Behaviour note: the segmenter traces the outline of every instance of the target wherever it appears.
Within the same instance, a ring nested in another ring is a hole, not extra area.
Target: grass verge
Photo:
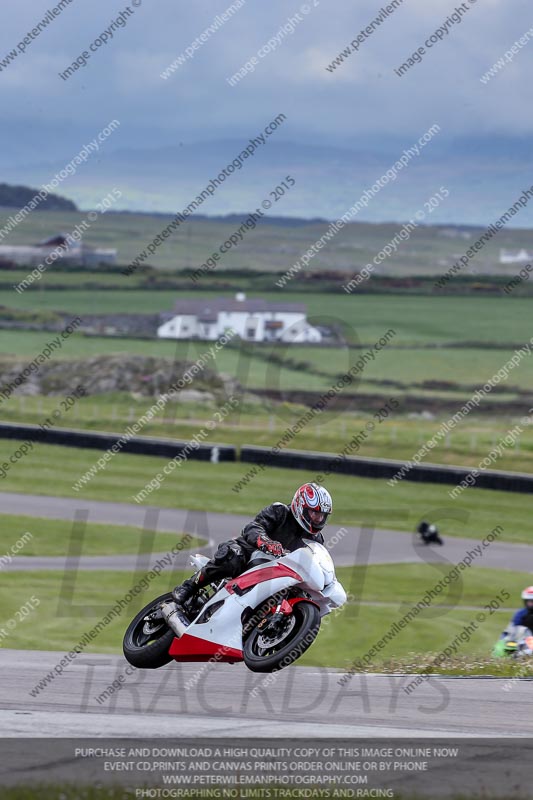
[[[308,424],[294,447],[298,449],[339,454],[364,428],[369,420],[377,425],[368,438],[359,437],[358,445],[352,445],[351,455],[407,460],[417,452],[421,445],[433,437],[440,424],[450,417],[444,413],[431,420],[395,414],[378,423],[373,415],[390,397],[399,401],[401,410],[403,392],[420,397],[424,390],[412,387],[399,393],[394,386],[372,387],[365,385],[362,390],[369,391],[376,411],[364,413],[345,410],[340,414],[323,412]],[[306,411],[305,407],[295,403],[276,405],[267,401],[255,402],[248,395],[237,409],[216,425],[205,441],[219,441],[237,446],[253,443],[262,446],[274,446],[282,437],[289,426],[296,423]],[[476,467],[521,418],[502,413],[497,416],[468,418],[467,427],[459,427],[441,439],[431,453],[431,462]],[[58,427],[114,432],[118,436],[135,420],[142,416],[154,402],[152,398],[119,392],[83,398],[56,423]],[[148,436],[167,437],[189,441],[214,418],[215,406],[213,402],[195,403],[176,403],[169,405],[161,415],[157,415],[143,427],[142,434]],[[5,422],[39,424],[51,416],[60,403],[58,396],[13,396],[2,404],[2,417]],[[533,472],[533,426],[523,425],[523,432],[513,447],[504,449],[494,468],[505,470]],[[491,400],[502,401],[501,395],[495,395]],[[376,392],[385,393],[382,401]],[[525,412],[532,403],[525,403]],[[462,404],[457,398],[457,409]]]
[[[2,514],[0,518],[0,554],[10,554],[20,556],[63,556],[69,552],[69,545],[75,541],[83,556],[99,556],[156,552],[165,552],[183,540],[183,533],[157,532],[153,544],[151,537],[152,532],[131,526],[79,522]],[[187,541],[185,550],[205,545],[205,540],[194,538]],[[10,549],[28,532],[32,538],[26,537],[22,548],[15,553]]]

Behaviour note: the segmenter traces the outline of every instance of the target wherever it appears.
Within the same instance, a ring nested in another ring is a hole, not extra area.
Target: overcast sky
[[[157,145],[184,138],[218,138],[260,126],[268,112],[291,109],[291,125],[282,135],[293,140],[303,136],[309,142],[348,142],[366,132],[379,136],[404,132],[414,136],[438,119],[456,134],[503,133],[509,135],[532,133],[533,109],[527,88],[533,68],[533,42],[525,47],[505,69],[485,87],[478,79],[533,23],[529,0],[480,0],[425,59],[401,79],[392,72],[447,18],[457,4],[446,0],[406,0],[334,74],[324,68],[378,13],[382,3],[365,0],[309,0],[311,11],[274,53],[261,60],[255,72],[233,88],[225,81],[300,9],[299,0],[250,0],[166,82],[159,74],[230,4],[229,0],[196,0],[186,3],[170,0],[144,0],[123,29],[65,84],[58,76],[111,22],[126,5],[112,0],[75,0],[0,76],[3,105],[13,120],[29,121],[37,132],[72,126],[73,145],[78,142],[79,128],[89,137],[98,122],[117,117],[122,121],[124,141]],[[48,0],[1,0],[0,53],[8,54],[54,4]],[[43,155],[54,144],[44,136]]]
[[[308,15],[300,14],[301,0],[246,0],[238,12],[204,43],[199,50],[166,81],[159,76],[230,4],[232,0],[143,0],[122,29],[65,83],[59,76],[127,6],[115,0],[74,0],[17,58],[0,72],[0,88],[4,113],[1,165],[48,161],[71,155],[113,118],[122,124],[108,146],[110,151],[133,147],[152,148],[211,139],[240,139],[283,111],[289,120],[276,135],[279,141],[349,148],[368,141],[377,152],[397,136],[406,143],[415,140],[435,122],[442,126],[439,147],[460,137],[527,137],[533,130],[533,109],[528,90],[533,70],[533,41],[525,46],[504,69],[485,86],[479,79],[532,24],[530,0],[467,0],[463,21],[450,27],[448,35],[400,79],[394,72],[460,5],[449,0],[406,0],[333,74],[324,69],[379,13],[383,3],[363,0],[307,0]],[[1,0],[0,62],[54,5],[53,0]],[[259,61],[256,70],[232,88],[226,81],[298,12],[302,18],[291,35],[284,36],[277,50]]]

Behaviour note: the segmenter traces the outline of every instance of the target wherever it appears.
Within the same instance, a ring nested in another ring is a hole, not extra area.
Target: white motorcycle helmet
[[[324,487],[314,483],[308,483],[299,487],[294,495],[291,505],[291,510],[295,518],[301,527],[308,533],[312,535],[318,535],[326,524],[329,515],[332,511],[332,500],[330,494]]]
[[[524,589],[521,594],[521,597],[524,602],[524,606],[529,609],[533,610],[533,586],[529,586]]]

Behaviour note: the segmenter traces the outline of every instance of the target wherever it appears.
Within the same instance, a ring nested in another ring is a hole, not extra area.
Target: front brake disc
[[[296,623],[295,615],[291,615],[286,618],[287,622],[280,631],[277,624],[275,630],[269,632],[269,625],[258,637],[257,642],[260,648],[270,648],[282,642],[293,629]]]

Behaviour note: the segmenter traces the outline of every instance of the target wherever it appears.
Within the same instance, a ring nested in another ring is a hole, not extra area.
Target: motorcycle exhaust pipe
[[[180,620],[177,616],[177,610],[175,602],[163,602],[161,605],[163,616],[167,624],[179,639],[184,634],[187,628]]]

